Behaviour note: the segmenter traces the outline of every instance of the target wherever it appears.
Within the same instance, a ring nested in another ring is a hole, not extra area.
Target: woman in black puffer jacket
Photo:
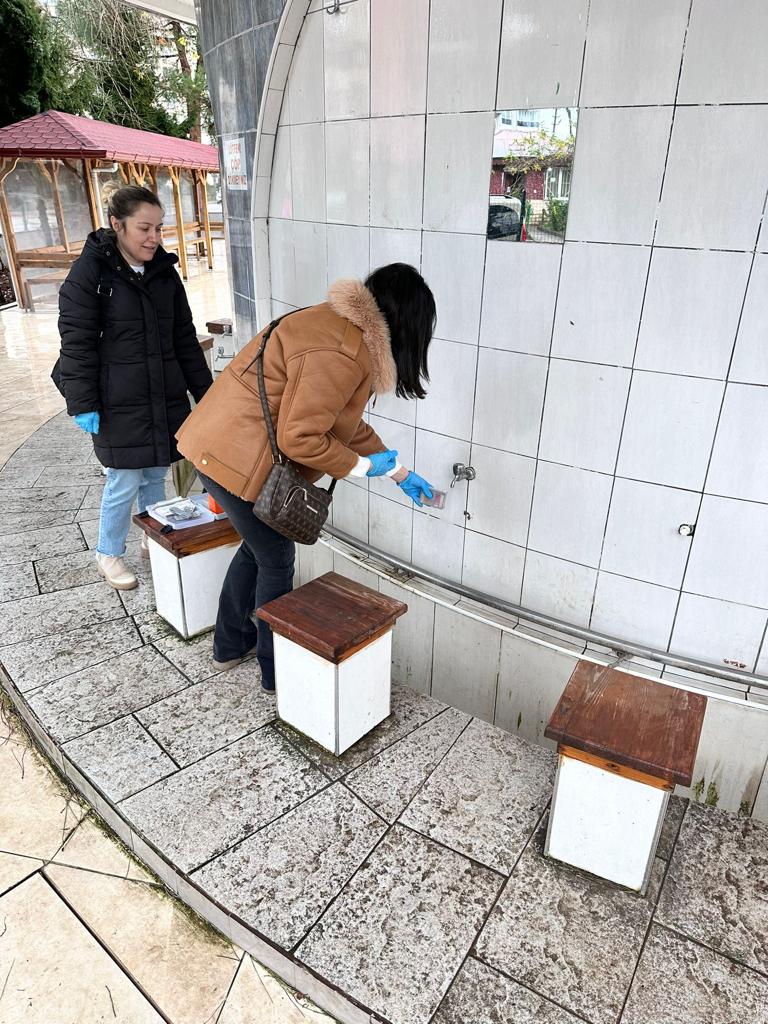
[[[163,499],[167,466],[180,458],[174,436],[191,410],[187,392],[198,402],[213,381],[198,341],[185,291],[175,267],[178,259],[160,246],[163,210],[158,198],[145,188],[129,186],[115,190],[107,205],[111,228],[93,231],[62,286],[59,295],[60,378],[69,413],[80,428],[92,434],[97,457],[108,470],[102,501],[96,560],[100,572],[117,590],[136,587],[136,576],[122,562],[134,501],[142,512],[149,504]]]

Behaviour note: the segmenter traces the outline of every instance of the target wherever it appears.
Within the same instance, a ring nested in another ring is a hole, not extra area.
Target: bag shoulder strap
[[[264,375],[264,352],[268,341],[272,333],[285,317],[302,310],[293,310],[271,322],[263,334],[259,350],[254,358],[243,371],[243,374],[255,361],[257,365],[257,372],[260,397],[264,419],[271,447],[274,464],[283,464],[287,461],[277,445],[275,427],[268,404]],[[328,489],[329,494],[333,493],[337,481],[333,479]]]
[[[264,352],[268,341],[273,331],[279,324],[284,317],[280,317],[276,320],[272,321],[262,336],[261,344],[254,360],[257,364],[257,372],[260,397],[264,419],[272,451],[273,464],[286,462],[277,444],[274,424],[268,404],[264,374]]]

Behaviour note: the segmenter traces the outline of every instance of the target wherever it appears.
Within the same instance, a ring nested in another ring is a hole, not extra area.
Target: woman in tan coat
[[[334,478],[388,475],[418,506],[433,495],[429,483],[402,465],[362,417],[370,396],[390,392],[406,398],[424,398],[423,381],[428,381],[427,354],[435,323],[435,302],[428,285],[413,267],[394,263],[376,271],[365,281],[339,280],[331,288],[325,303],[286,315],[273,330],[264,352],[265,385],[280,450],[312,483],[326,474]],[[231,564],[222,589],[214,639],[214,660],[219,668],[234,666],[254,650],[261,666],[263,690],[275,690],[272,633],[263,621],[257,627],[251,617],[255,608],[290,591],[294,572],[294,545],[253,515],[252,506],[272,466],[272,455],[260,403],[255,356],[261,342],[261,334],[249,342],[214,383],[176,435],[179,449],[197,468],[205,487],[225,510],[243,541]]]

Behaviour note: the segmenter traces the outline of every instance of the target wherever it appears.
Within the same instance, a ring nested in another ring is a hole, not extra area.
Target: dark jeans
[[[259,621],[258,627],[251,617],[254,609],[292,590],[295,552],[294,544],[255,517],[250,503],[232,494],[203,474],[199,474],[202,484],[225,511],[242,542],[230,565],[222,587],[214,636],[213,654],[216,661],[226,661],[240,657],[256,646],[256,654],[261,668],[263,686],[274,687],[275,677],[272,632],[266,623]]]

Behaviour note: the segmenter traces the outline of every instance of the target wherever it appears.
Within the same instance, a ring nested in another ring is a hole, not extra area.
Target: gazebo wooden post
[[[179,168],[169,166],[168,171],[173,185],[174,197],[179,258],[181,267],[182,276],[185,281],[188,279],[188,273],[185,232],[183,217],[183,212],[180,187],[179,172]]]
[[[92,162],[86,159],[82,162],[86,191],[93,230],[97,230],[100,226],[101,222],[98,199],[96,193]]]
[[[60,234],[65,251],[69,252],[71,251],[65,223],[64,214],[58,182],[58,162],[55,160],[50,160],[50,177],[53,193],[55,211]]]
[[[9,158],[0,161],[0,215],[9,263],[9,267],[16,296],[19,306],[24,309],[28,309],[27,299],[24,288],[18,263],[15,234],[5,191],[4,181],[15,168],[19,158]]]
[[[158,195],[157,175],[157,168],[153,166],[147,165],[147,175],[149,178],[152,192],[156,195]]]
[[[122,178],[125,185],[130,184],[130,177],[127,171],[124,163],[119,163],[119,172]]]
[[[207,195],[207,170],[197,170],[197,176],[200,189],[200,200],[202,220],[202,224],[206,241],[206,249],[208,265],[209,269],[213,269],[213,255],[209,213]]]

